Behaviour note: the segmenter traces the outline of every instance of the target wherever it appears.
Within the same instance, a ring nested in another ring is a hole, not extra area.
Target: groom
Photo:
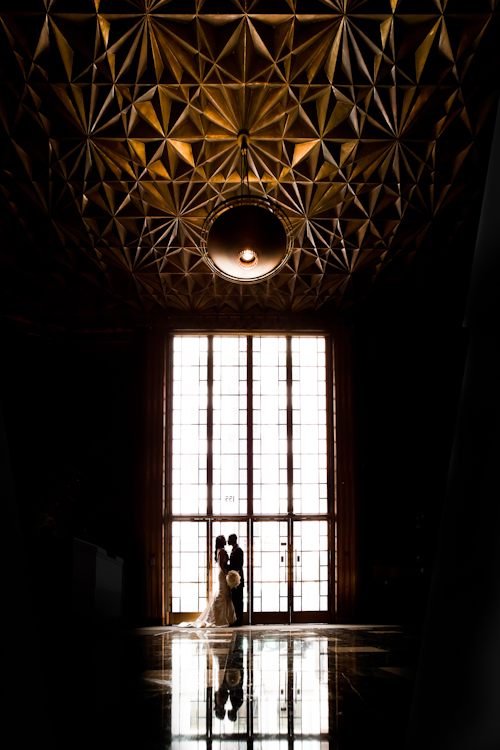
[[[228,536],[228,544],[233,548],[229,560],[229,570],[234,570],[238,572],[241,580],[239,585],[231,590],[231,595],[236,615],[236,620],[233,626],[241,626],[243,621],[243,591],[244,583],[243,568],[244,558],[243,551],[237,543],[237,537],[235,533]]]

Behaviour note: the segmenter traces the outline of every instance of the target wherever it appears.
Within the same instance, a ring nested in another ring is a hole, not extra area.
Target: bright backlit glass
[[[287,512],[288,499],[287,456],[287,389],[286,366],[286,337],[263,337],[255,336],[252,341],[253,351],[253,409],[252,413],[253,425],[253,504],[255,514],[282,514]]]
[[[254,585],[253,596],[253,607],[255,612],[288,612],[288,534],[286,521],[255,521],[253,528],[253,543],[254,547],[253,566]]]
[[[172,521],[172,609],[173,613],[182,612],[201,612],[207,604],[207,521]]]
[[[293,466],[293,513],[326,514],[328,509],[327,496],[327,431],[325,337],[292,337],[291,343],[292,351],[292,444]]]
[[[246,515],[247,511],[247,341],[245,336],[216,336],[213,340],[213,501],[213,515]]]
[[[294,577],[293,586],[293,608],[294,612],[305,611],[328,611],[328,522],[324,520],[303,520],[293,522],[293,573]]]
[[[213,559],[214,539],[220,534],[237,533],[245,558],[244,610],[249,611],[248,584],[253,574],[252,608],[254,613],[329,612],[329,524],[323,517],[328,515],[327,484],[327,453],[326,340],[321,336],[175,336],[173,342],[172,437],[172,515],[179,520],[172,521],[172,613],[201,612],[206,604],[208,583],[216,574]],[[290,502],[295,516],[303,514],[305,519],[287,518]],[[249,509],[249,491],[253,497],[253,515]],[[250,552],[254,566],[250,572]]]
[[[173,368],[172,439],[172,511],[174,515],[201,515],[207,513],[207,386],[208,337],[174,337]]]

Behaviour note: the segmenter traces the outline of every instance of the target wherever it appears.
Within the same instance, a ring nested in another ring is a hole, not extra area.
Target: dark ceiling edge
[[[167,313],[134,317],[131,321],[122,316],[112,317],[97,316],[94,321],[77,319],[65,321],[64,327],[57,319],[41,317],[36,323],[16,317],[5,316],[2,322],[3,334],[14,336],[32,336],[49,340],[90,340],[94,338],[111,340],[133,338],[145,331],[153,329],[173,333],[181,332],[188,333],[202,332],[219,333],[237,332],[246,334],[257,333],[312,333],[327,334],[334,328],[342,326],[343,320],[338,316],[329,316],[314,314],[275,314],[249,315],[244,313],[226,314],[179,314]]]

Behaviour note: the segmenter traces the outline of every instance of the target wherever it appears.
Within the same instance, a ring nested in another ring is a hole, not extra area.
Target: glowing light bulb
[[[255,255],[254,251],[249,248],[247,248],[242,251],[240,258],[241,257],[242,261],[246,262],[250,262],[254,259]]]
[[[256,252],[250,248],[244,248],[238,255],[238,263],[241,268],[249,269],[254,268],[258,261],[258,257]]]

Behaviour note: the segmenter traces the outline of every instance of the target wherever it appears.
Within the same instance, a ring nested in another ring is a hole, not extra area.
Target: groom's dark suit
[[[229,563],[229,570],[234,570],[238,572],[241,580],[239,586],[231,589],[231,595],[236,614],[236,621],[234,624],[241,627],[243,619],[243,596],[244,580],[243,569],[244,559],[243,550],[236,544],[231,553]]]

